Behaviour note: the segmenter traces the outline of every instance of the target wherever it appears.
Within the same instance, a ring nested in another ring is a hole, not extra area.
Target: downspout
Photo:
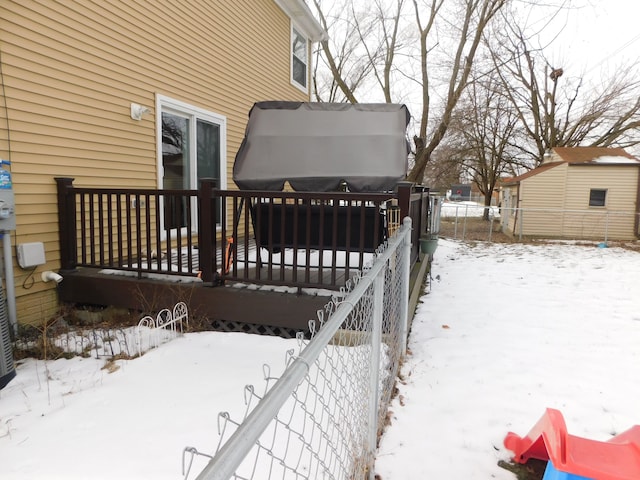
[[[17,334],[18,328],[15,294],[15,290],[13,264],[11,245],[11,238],[10,231],[2,230],[0,234],[2,237],[4,272],[6,293],[6,299],[9,321],[15,335]],[[7,157],[10,162],[11,159],[11,132],[9,122],[8,104],[5,86],[5,81],[3,69],[2,46],[0,44],[0,84],[1,88],[0,93],[3,98],[6,127],[7,153]]]
[[[6,299],[7,304],[9,321],[13,329],[13,333],[17,335],[18,328],[15,295],[13,264],[11,245],[11,239],[10,232],[6,231],[2,231],[0,234],[2,237],[4,259],[5,275]]]

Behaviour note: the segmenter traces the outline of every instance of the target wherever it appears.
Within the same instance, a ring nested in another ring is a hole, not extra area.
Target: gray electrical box
[[[19,266],[23,269],[45,264],[46,260],[44,246],[43,242],[33,242],[29,243],[18,244],[16,249],[17,253],[17,259]]]

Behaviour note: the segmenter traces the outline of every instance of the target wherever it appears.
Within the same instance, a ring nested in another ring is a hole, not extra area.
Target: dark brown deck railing
[[[206,285],[217,285],[227,282],[291,286],[297,288],[339,288],[357,270],[364,266],[372,253],[385,240],[390,228],[390,210],[399,209],[398,220],[409,214],[414,224],[412,260],[418,259],[418,239],[426,220],[429,192],[416,191],[410,184],[400,184],[396,194],[229,191],[216,189],[214,180],[202,180],[199,190],[116,189],[75,187],[70,178],[56,178],[58,193],[61,269],[68,271],[83,267],[135,272],[139,278],[158,275],[199,276]]]
[[[190,269],[190,265],[194,265],[193,253],[197,237],[192,233],[194,229],[192,210],[198,192],[187,190],[115,189],[74,187],[70,178],[57,178],[61,260],[61,269],[67,271],[82,267],[123,270],[137,272],[140,277],[145,273],[157,273],[192,276],[198,274]],[[171,219],[184,222],[184,228],[172,228]],[[168,220],[162,227],[160,217],[164,213]]]
[[[229,222],[222,221],[223,226],[230,225],[229,229],[223,227],[219,238],[214,239],[215,250],[228,252],[222,265],[214,264],[213,270],[224,280],[307,287],[334,287],[341,284],[357,269],[362,268],[371,253],[386,239],[386,224],[381,205],[391,199],[391,195],[379,194],[250,192],[214,191],[214,196],[221,199],[221,205],[234,205],[235,217]],[[253,232],[250,236],[244,232]]]

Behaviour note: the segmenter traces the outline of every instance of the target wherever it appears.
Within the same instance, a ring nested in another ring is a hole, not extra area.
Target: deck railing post
[[[214,279],[214,257],[215,253],[214,248],[215,224],[213,220],[213,191],[216,186],[216,180],[212,178],[202,178],[198,190],[198,215],[199,219],[198,224],[198,240],[199,266],[202,281],[206,284],[213,285]]]
[[[397,189],[397,193],[398,205],[400,209],[400,218],[405,218],[406,216],[410,216],[411,204],[411,194],[413,185],[413,182],[406,181],[398,182]]]
[[[73,189],[73,178],[61,177],[54,177],[57,185],[58,219],[58,223],[61,263],[61,270],[71,271],[76,269],[77,263],[77,251],[76,218],[75,195]]]
[[[400,219],[404,219],[406,217],[411,217],[416,220],[414,226],[420,228],[420,214],[417,219],[411,215],[415,213],[411,200],[414,183],[407,181],[403,181],[397,183],[397,200],[400,211]],[[411,235],[413,246],[412,260],[417,259],[419,250],[417,238],[419,238],[419,232],[412,231]],[[420,201],[418,207],[420,209],[423,201]]]
[[[430,188],[423,186],[418,186],[414,189],[419,192],[421,196],[420,201],[420,213],[417,219],[418,225],[413,227],[418,230],[419,234],[418,237],[427,232],[432,233],[430,226]]]

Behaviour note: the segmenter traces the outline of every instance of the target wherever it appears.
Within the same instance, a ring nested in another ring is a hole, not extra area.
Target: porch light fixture
[[[151,110],[149,108],[136,103],[131,103],[131,118],[134,120],[140,121],[142,119],[142,115],[151,113]]]

